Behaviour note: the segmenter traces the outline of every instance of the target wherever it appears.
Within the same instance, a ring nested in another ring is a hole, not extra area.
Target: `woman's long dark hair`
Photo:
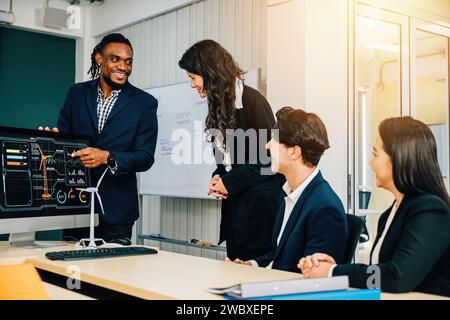
[[[208,97],[208,115],[206,119],[206,130],[211,129],[219,129],[225,138],[225,129],[234,129],[236,125],[235,115],[236,111],[235,104],[236,94],[235,90],[236,82],[236,78],[242,78],[243,72],[238,65],[233,59],[230,53],[218,43],[212,40],[203,40],[195,44],[185,52],[179,62],[179,67],[189,72],[203,77],[204,85],[204,89],[207,93]]]
[[[422,122],[409,117],[397,117],[387,119],[382,122],[379,127],[379,131],[383,144],[383,148],[387,154],[391,157],[393,168],[393,176],[395,185],[400,192],[407,196],[415,196],[423,194],[433,194],[440,198],[450,206],[450,198],[446,189],[444,183],[437,159],[437,149],[435,139],[429,127]]]

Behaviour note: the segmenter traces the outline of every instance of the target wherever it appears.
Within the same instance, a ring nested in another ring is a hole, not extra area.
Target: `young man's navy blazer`
[[[290,216],[278,245],[277,241],[281,228],[284,216],[285,206],[285,199],[286,193],[283,192],[280,200],[280,207],[276,218],[273,232],[272,247],[271,251],[265,255],[254,259],[260,267],[267,267],[272,260],[273,262],[272,268],[282,270],[294,272],[299,272],[297,265],[300,259],[305,256],[320,252],[330,255],[339,263],[343,258],[348,236],[347,224],[345,212],[341,201],[319,172],[307,186],[296,203]]]

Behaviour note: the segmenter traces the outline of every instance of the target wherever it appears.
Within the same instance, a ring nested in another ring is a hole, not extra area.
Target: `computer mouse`
[[[123,246],[130,246],[132,244],[130,239],[128,238],[121,238],[117,239],[114,239],[108,242],[110,243],[114,243],[119,244]]]

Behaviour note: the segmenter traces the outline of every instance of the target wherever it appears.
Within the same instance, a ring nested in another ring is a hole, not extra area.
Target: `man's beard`
[[[122,89],[124,85],[128,82],[128,78],[124,84],[120,84],[113,82],[109,76],[106,76],[102,75],[103,79],[109,87],[113,90],[117,90]]]

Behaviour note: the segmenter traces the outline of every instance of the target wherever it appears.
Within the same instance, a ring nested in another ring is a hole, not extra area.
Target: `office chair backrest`
[[[363,218],[352,214],[346,214],[348,229],[348,238],[346,247],[344,255],[344,259],[343,264],[347,264],[352,262],[362,231],[365,225],[365,222]]]

